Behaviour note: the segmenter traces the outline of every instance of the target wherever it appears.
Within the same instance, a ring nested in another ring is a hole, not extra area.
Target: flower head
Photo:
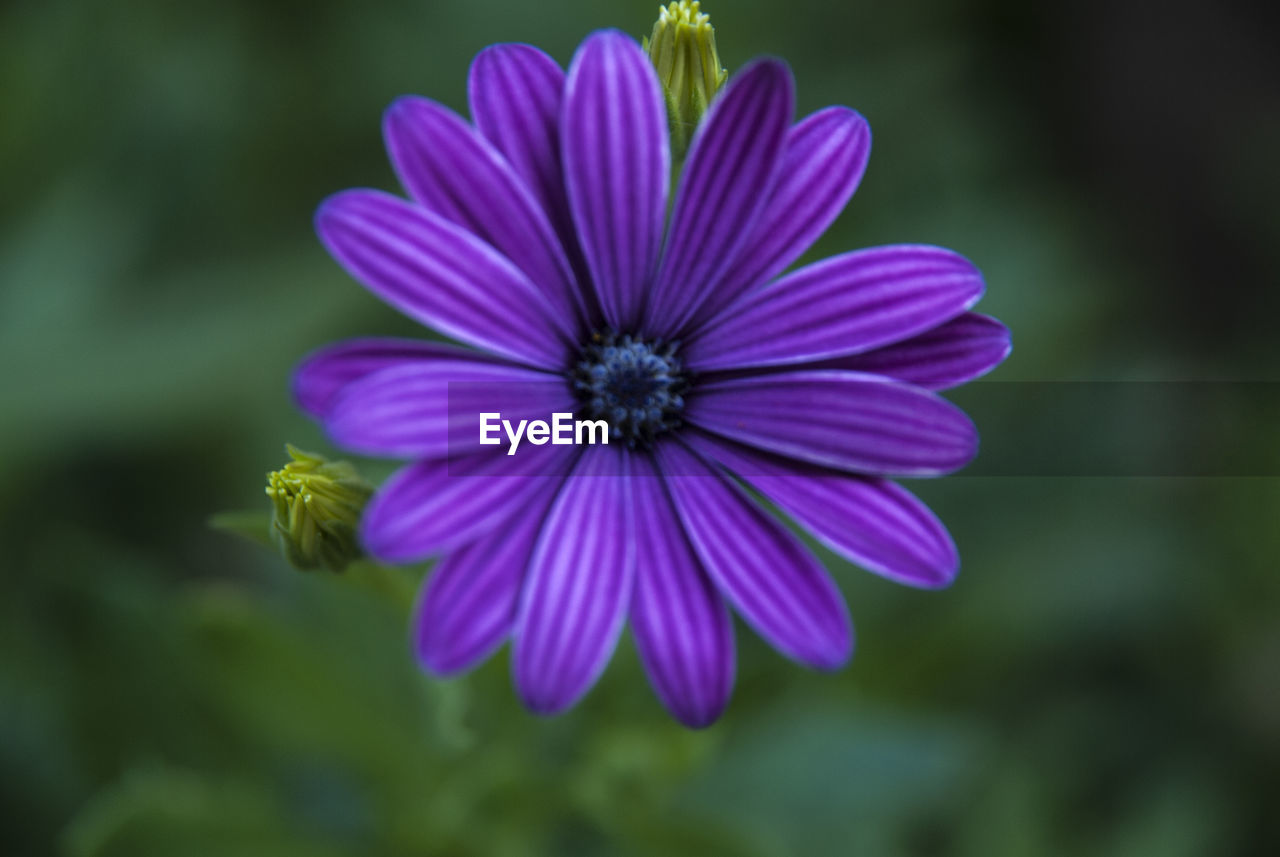
[[[674,716],[691,727],[714,722],[728,702],[736,667],[730,609],[783,654],[812,668],[835,669],[851,655],[854,634],[844,602],[825,569],[797,537],[744,491],[743,482],[833,551],[879,574],[917,587],[945,586],[959,565],[954,545],[939,521],[891,477],[940,475],[966,465],[978,446],[972,422],[936,393],[987,372],[1009,353],[1009,334],[1000,323],[969,311],[984,291],[981,274],[961,255],[928,245],[897,245],[847,253],[783,274],[840,213],[862,177],[871,143],[866,121],[850,108],[829,107],[794,123],[790,70],[778,60],[760,60],[739,71],[711,103],[692,140],[668,220],[671,155],[662,83],[641,46],[621,33],[604,30],[584,41],[565,74],[550,57],[526,45],[492,45],[475,58],[469,83],[472,124],[435,102],[407,97],[391,105],[384,124],[387,147],[409,201],[376,191],[345,191],[324,202],[316,218],[320,239],[349,273],[389,305],[463,345],[367,338],[330,346],[307,359],[295,378],[296,399],[346,448],[410,461],[376,493],[364,516],[360,536],[370,555],[393,563],[437,557],[416,611],[414,643],[423,667],[440,675],[466,670],[510,640],[516,690],[530,709],[549,714],[573,705],[596,681],[628,619],[654,690]],[[497,448],[477,444],[477,414],[488,411],[518,420],[568,412],[608,422],[610,445]]]

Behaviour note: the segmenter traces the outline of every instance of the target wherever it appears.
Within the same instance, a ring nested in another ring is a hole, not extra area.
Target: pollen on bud
[[[266,493],[274,503],[272,535],[287,560],[297,568],[307,570],[323,567],[335,572],[342,571],[349,563],[362,555],[357,536],[357,526],[362,512],[373,491],[372,486],[361,478],[353,465],[346,461],[329,461],[322,456],[303,451],[287,443],[285,448],[292,460],[281,469],[267,474]]]
[[[701,12],[699,0],[682,0],[662,7],[651,37],[645,41],[645,46],[664,89],[671,132],[672,156],[677,160],[683,157],[694,130],[715,95],[725,82],[728,73],[721,66],[715,44],[714,32],[707,14]]]

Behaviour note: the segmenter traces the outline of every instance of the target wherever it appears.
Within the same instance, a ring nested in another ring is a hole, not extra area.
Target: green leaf
[[[264,510],[242,510],[216,513],[209,517],[207,524],[212,529],[233,535],[268,548],[274,548],[271,536],[271,514]]]

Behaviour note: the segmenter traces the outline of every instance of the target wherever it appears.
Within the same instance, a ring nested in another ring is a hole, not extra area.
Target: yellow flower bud
[[[677,161],[683,158],[694,130],[715,95],[727,80],[727,71],[721,67],[716,49],[714,33],[707,14],[701,12],[699,1],[681,0],[661,8],[651,36],[644,45],[661,81],[666,99],[671,133],[672,157]]]
[[[314,569],[322,566],[332,571],[340,571],[362,554],[357,535],[358,522],[364,507],[374,489],[361,478],[353,465],[345,461],[330,462],[322,456],[305,452],[287,443],[286,449],[292,460],[281,469],[268,474],[266,492],[274,504],[272,535],[287,560],[298,569]]]

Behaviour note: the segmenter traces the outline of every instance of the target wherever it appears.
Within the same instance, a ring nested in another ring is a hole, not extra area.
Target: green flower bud
[[[272,536],[287,560],[298,569],[326,568],[337,573],[362,555],[357,536],[357,526],[363,509],[374,489],[362,479],[352,464],[345,461],[330,462],[322,456],[302,451],[287,443],[285,448],[292,460],[280,470],[268,474],[266,492],[274,504]]]
[[[701,12],[699,1],[681,0],[661,8],[651,36],[644,44],[664,89],[669,118],[673,162],[682,160],[694,130],[715,95],[727,80],[727,71],[721,67],[716,49],[714,33],[707,14]]]

